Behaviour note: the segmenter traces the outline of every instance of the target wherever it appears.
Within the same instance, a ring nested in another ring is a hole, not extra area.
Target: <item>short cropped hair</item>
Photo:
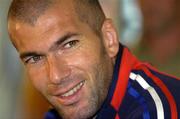
[[[15,19],[21,21],[19,22],[28,23],[26,24],[34,25],[40,16],[47,10],[53,5],[54,5],[57,0],[13,0],[9,9],[8,18],[9,19]],[[74,9],[80,21],[81,21],[88,24],[95,32],[99,34],[101,30],[102,25],[104,21],[105,17],[104,13],[102,9],[98,0],[72,0],[74,4]]]

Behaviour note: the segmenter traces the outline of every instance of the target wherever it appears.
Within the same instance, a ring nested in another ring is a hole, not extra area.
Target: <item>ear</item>
[[[119,48],[119,43],[118,34],[113,24],[111,19],[106,19],[103,24],[102,26],[102,30],[101,28],[102,32],[103,40],[106,51],[108,53],[109,57],[113,58],[117,55]]]

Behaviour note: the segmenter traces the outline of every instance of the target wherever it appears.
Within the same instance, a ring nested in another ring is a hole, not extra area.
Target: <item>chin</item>
[[[60,112],[61,113],[61,117],[64,119],[89,119],[95,115],[95,112],[93,111],[86,111],[85,109],[83,110],[79,110],[78,112],[78,110],[75,112],[67,112],[63,114],[64,113]]]
[[[66,109],[68,108],[59,111],[59,112],[63,119],[89,119],[93,117],[97,111],[98,109],[97,105],[92,104],[94,105],[93,106],[91,105],[87,105],[89,104],[82,106],[74,105],[73,107]]]

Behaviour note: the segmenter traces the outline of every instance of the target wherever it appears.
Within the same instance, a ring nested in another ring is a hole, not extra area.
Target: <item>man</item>
[[[51,103],[54,108],[48,112],[45,118],[48,119],[88,119],[92,118],[103,119],[118,119],[137,118],[150,119],[148,118],[159,119],[178,119],[179,105],[180,104],[179,100],[180,96],[177,91],[180,86],[179,80],[159,73],[148,64],[139,62],[128,50],[127,48],[119,44],[117,33],[111,20],[106,18],[97,0],[32,0],[28,1],[18,0],[14,0],[10,7],[8,18],[8,27],[10,36],[14,45],[18,51],[23,62],[27,70],[29,76],[34,85],[41,94]]]

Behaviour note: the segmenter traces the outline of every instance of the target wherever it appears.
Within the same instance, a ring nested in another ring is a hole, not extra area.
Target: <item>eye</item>
[[[77,40],[73,40],[71,41],[70,41],[66,43],[65,42],[64,48],[66,49],[71,48],[75,46],[76,46],[79,41]]]
[[[39,55],[35,55],[37,56],[31,56],[25,59],[25,63],[28,64],[32,64],[37,63],[42,60],[43,57]]]

